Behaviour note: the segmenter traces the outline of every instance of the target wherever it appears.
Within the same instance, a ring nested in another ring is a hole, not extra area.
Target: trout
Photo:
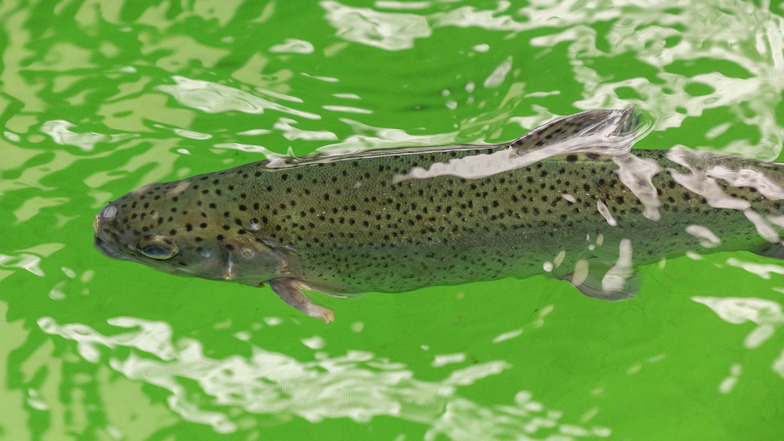
[[[311,301],[303,289],[346,298],[351,293],[408,291],[423,287],[544,274],[569,282],[586,296],[616,301],[634,296],[640,283],[634,267],[689,253],[746,250],[778,258],[782,257],[780,232],[783,228],[784,170],[782,164],[682,149],[660,150],[630,149],[644,126],[634,108],[622,110],[593,110],[557,119],[513,141],[503,144],[373,149],[359,152],[270,159],[168,183],[152,183],[117,199],[101,210],[94,221],[95,246],[109,257],[138,262],[169,273],[260,286],[267,283],[282,300],[306,314],[326,322],[334,320],[334,312]]]

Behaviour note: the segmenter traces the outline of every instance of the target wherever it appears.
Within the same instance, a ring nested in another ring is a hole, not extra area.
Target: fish
[[[613,301],[634,297],[642,283],[636,268],[688,253],[749,251],[774,258],[783,258],[781,233],[784,226],[784,164],[685,149],[631,149],[649,126],[634,106],[626,109],[595,109],[556,119],[510,142],[497,144],[385,148],[335,154],[273,158],[171,182],[148,184],[109,203],[94,218],[94,245],[108,257],[136,262],[168,273],[260,287],[267,283],[282,300],[307,315],[329,323],[336,318],[333,311],[314,302],[303,291],[319,292],[339,298],[370,292],[404,292],[430,286],[456,285],[470,282],[546,275],[572,284],[583,295]]]

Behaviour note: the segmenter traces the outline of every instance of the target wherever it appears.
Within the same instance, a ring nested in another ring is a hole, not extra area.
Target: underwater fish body
[[[267,283],[284,301],[307,314],[327,322],[334,320],[334,312],[310,301],[303,289],[326,293],[399,292],[430,286],[548,274],[571,283],[584,294],[611,301],[631,297],[640,285],[634,267],[691,251],[699,253],[732,250],[749,250],[781,258],[780,231],[784,225],[784,169],[782,165],[737,157],[681,150],[630,150],[639,130],[639,116],[632,110],[595,110],[565,117],[540,127],[513,142],[501,144],[379,149],[355,153],[266,160],[172,182],[149,184],[110,203],[97,215],[94,225],[96,247],[110,257],[142,263],[166,272],[258,286]]]

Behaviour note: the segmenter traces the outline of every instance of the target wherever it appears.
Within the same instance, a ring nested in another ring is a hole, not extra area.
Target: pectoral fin
[[[586,296],[604,300],[616,301],[628,299],[635,296],[639,290],[640,278],[632,266],[631,257],[632,251],[630,239],[623,239],[619,245],[619,253],[618,258],[614,265],[609,265],[596,259],[579,260],[575,265],[573,273],[563,279],[568,281]]]
[[[568,281],[584,295],[594,298],[603,300],[614,301],[626,300],[634,297],[639,290],[640,278],[638,274],[632,271],[628,273],[612,272],[612,269],[594,267],[589,270],[591,272],[583,279],[578,279],[573,276],[564,280]]]
[[[335,317],[334,312],[330,309],[321,306],[312,302],[306,295],[301,292],[302,289],[310,289],[307,284],[299,280],[291,278],[278,278],[269,281],[270,286],[275,293],[285,302],[289,305],[299,310],[309,316],[314,317],[326,323],[334,321]]]
[[[754,253],[761,256],[777,259],[784,259],[784,244],[777,242],[775,243],[767,243],[755,249],[751,250]]]

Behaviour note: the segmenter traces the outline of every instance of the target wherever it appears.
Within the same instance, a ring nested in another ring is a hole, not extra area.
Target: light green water
[[[459,440],[784,440],[784,265],[746,252],[716,254],[699,261],[685,257],[641,269],[645,279],[639,298],[617,304],[585,298],[568,284],[543,277],[427,289],[401,294],[370,294],[359,300],[317,299],[337,312],[338,321],[328,325],[304,317],[281,302],[271,291],[167,275],[139,265],[111,260],[92,249],[92,216],[110,200],[148,182],[171,180],[263,159],[263,154],[303,154],[352,146],[392,146],[507,141],[552,118],[592,108],[641,106],[656,118],[655,129],[638,147],[667,149],[677,145],[780,161],[784,132],[784,8],[775,2],[583,1],[353,1],[36,1],[4,0],[0,5],[0,115],[4,127],[0,143],[0,324],[0,439],[5,440]]]

